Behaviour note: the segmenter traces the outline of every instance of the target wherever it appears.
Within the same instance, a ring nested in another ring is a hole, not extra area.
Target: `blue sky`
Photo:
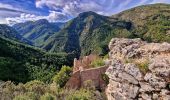
[[[51,22],[66,21],[77,16],[79,13],[87,11],[93,11],[100,14],[105,15],[112,15],[116,13],[120,12],[127,9],[141,5],[159,3],[170,3],[170,0],[0,0],[0,23],[5,23],[7,24],[12,23],[16,23],[23,22],[31,20],[45,19],[49,20]]]

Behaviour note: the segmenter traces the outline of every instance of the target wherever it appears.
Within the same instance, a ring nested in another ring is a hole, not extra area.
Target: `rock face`
[[[166,43],[148,43],[143,41],[139,39],[131,39],[117,38],[113,38],[110,43],[109,46],[110,51],[109,56],[110,63],[109,67],[106,71],[107,76],[108,75],[109,79],[109,83],[106,90],[106,94],[108,98],[108,100],[132,100],[136,99],[143,100],[170,100],[170,44]]]

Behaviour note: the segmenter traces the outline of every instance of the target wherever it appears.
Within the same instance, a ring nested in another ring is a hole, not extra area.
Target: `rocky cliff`
[[[106,72],[109,78],[109,83],[106,92],[108,100],[135,100],[133,99],[142,100],[170,100],[170,44],[166,43],[148,43],[143,41],[139,39],[131,39],[117,38],[113,38],[110,43],[109,46],[110,51],[109,54],[109,58],[110,62],[109,67]]]

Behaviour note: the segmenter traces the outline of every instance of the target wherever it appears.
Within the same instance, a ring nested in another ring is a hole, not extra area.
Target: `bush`
[[[58,74],[53,77],[53,81],[60,87],[64,87],[67,81],[69,80],[71,72],[72,72],[72,69],[70,67],[66,66],[62,66],[61,70],[57,73]]]
[[[41,96],[40,100],[56,100],[56,97],[54,95],[47,93],[45,94],[42,96]]]
[[[90,64],[90,66],[95,67],[100,67],[105,65],[105,64],[102,58],[99,58],[97,59]]]
[[[81,90],[76,90],[76,91],[70,94],[66,97],[66,100],[95,100],[94,97],[93,91],[85,89],[79,89]]]
[[[106,74],[102,74],[101,76],[103,81],[107,84],[109,84],[109,78]]]
[[[38,100],[38,96],[39,97],[36,93],[32,92],[29,92],[22,95],[19,95],[14,98],[14,100]]]
[[[36,80],[32,81],[31,81],[25,84],[25,87],[28,91],[37,93],[38,94],[44,94],[46,92],[47,88],[46,84],[43,83],[43,82]]]
[[[57,70],[53,67],[55,66],[49,66],[45,64],[42,64],[39,66],[32,65],[28,63],[27,62],[25,66],[28,68],[29,75],[29,79],[32,80],[39,80],[44,82],[48,82],[48,84],[51,80],[50,79],[55,75],[56,71]]]
[[[92,80],[88,80],[83,83],[84,87],[84,88],[92,90],[95,90],[95,86]]]
[[[20,96],[17,96],[13,99],[16,100],[30,100],[30,97],[25,95],[18,95]]]

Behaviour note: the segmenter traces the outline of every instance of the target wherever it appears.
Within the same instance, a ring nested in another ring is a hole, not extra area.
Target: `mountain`
[[[95,13],[90,11],[91,12],[85,12],[78,15],[79,16],[70,21],[65,24],[65,27],[58,32],[57,32],[45,41],[46,44],[43,47],[43,48],[52,52],[56,52],[63,51],[67,53],[76,53],[77,57],[81,55],[87,55],[91,53],[95,53],[103,55],[106,54],[107,50],[107,45],[111,38],[114,37],[131,37],[131,35],[129,31],[131,30],[131,22],[125,21],[115,20],[117,19],[107,17],[105,16],[99,15]]]
[[[59,31],[63,24],[64,23],[50,23],[45,19],[40,19],[42,20],[33,21],[29,21],[24,23],[20,23],[13,25],[13,29],[14,27],[18,32],[21,35],[25,38],[33,42],[34,43],[34,47],[35,46],[41,47],[46,39],[56,32]]]
[[[137,37],[141,38],[150,42],[164,42],[162,41],[170,42],[170,8],[170,4],[150,4],[152,5],[147,5],[141,6],[124,11],[116,15],[113,15],[112,18],[116,18],[120,20],[131,21],[133,23],[134,29],[132,33]]]
[[[15,40],[19,42],[27,43],[28,44],[32,45],[32,42],[31,42],[23,37],[13,28],[9,26],[4,24],[0,24],[0,37],[9,38],[7,39]]]
[[[63,64],[64,65],[70,65],[71,67],[73,60],[74,56],[63,53],[57,54],[58,53],[53,54],[43,51],[42,49],[36,48],[32,46],[21,43],[10,38],[9,36],[5,35],[5,36],[1,37],[0,38],[0,80],[4,81],[8,81],[8,80],[16,82],[16,83],[21,82],[25,83],[31,80],[40,80],[45,82],[49,82],[53,76],[54,74],[55,76],[56,71],[59,71]],[[0,30],[0,34],[1,33],[5,32],[1,30],[5,29],[3,30],[7,31],[9,31],[4,28]],[[7,38],[5,37],[6,36],[7,36]]]
[[[42,48],[48,51],[53,52],[64,52],[68,53],[75,54],[77,58],[84,55],[88,55],[92,53],[103,55],[107,54],[108,50],[107,45],[112,37],[125,38],[140,38],[143,40],[150,42],[170,42],[170,21],[169,23],[170,15],[170,4],[151,4],[153,5],[148,5],[136,7],[122,12],[118,14],[111,16],[103,16],[95,13],[91,11],[82,13],[75,18],[64,24],[56,25],[50,23],[46,20],[41,20],[33,22],[28,22],[14,25],[14,27],[21,35],[35,43],[34,45]]]

